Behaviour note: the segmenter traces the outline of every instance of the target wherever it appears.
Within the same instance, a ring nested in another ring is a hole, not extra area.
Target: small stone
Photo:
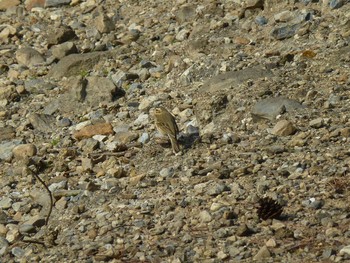
[[[134,132],[128,131],[123,131],[119,132],[116,132],[115,137],[115,139],[118,143],[123,144],[127,144],[132,142],[138,139],[138,134]]]
[[[57,125],[61,127],[67,127],[71,126],[71,122],[72,123],[70,119],[65,117],[64,117],[58,121]]]
[[[104,135],[109,135],[114,133],[112,125],[109,123],[99,123],[97,124],[86,126],[79,130],[73,133],[75,134],[73,135],[75,139],[80,140],[86,138],[90,138],[97,134]]]
[[[187,21],[193,21],[196,15],[196,10],[195,6],[187,4],[179,8],[179,9],[175,14],[176,20],[181,24]]]
[[[293,12],[286,10],[274,15],[274,18],[276,22],[285,22],[289,21],[294,17]]]
[[[199,217],[201,221],[201,222],[206,223],[210,222],[211,220],[212,222],[212,217],[208,211],[204,210],[205,211],[201,211],[199,214]]]
[[[274,38],[278,40],[282,40],[284,39],[293,37],[300,26],[297,24],[295,25],[288,25],[276,28],[271,32],[271,34]]]
[[[11,126],[4,126],[6,127],[2,127],[0,128],[1,130],[0,137],[0,141],[9,140],[15,138],[16,133],[14,128]]]
[[[0,3],[0,10],[4,10],[8,9],[12,7],[14,7],[20,4],[20,0],[1,0]]]
[[[235,37],[233,41],[235,44],[240,45],[248,45],[251,41],[247,38],[241,37],[237,36],[239,37]]]
[[[16,227],[11,229],[7,232],[6,236],[6,240],[10,243],[14,243],[13,242],[18,240],[20,237],[19,229]]]
[[[23,248],[17,247],[13,247],[11,250],[12,256],[13,254],[16,258],[20,258],[24,256],[25,254],[25,250],[21,249]]]
[[[73,42],[66,42],[61,44],[53,46],[51,49],[52,54],[55,58],[60,59],[70,54],[78,53],[78,52],[77,48]]]
[[[66,197],[61,197],[57,202],[56,200],[55,206],[57,209],[62,211],[63,210],[67,208],[68,203]]]
[[[33,113],[28,116],[28,119],[32,126],[37,130],[45,133],[49,133],[53,131],[55,127],[54,125],[55,123],[55,118],[51,115],[45,114],[41,114]]]
[[[339,252],[340,255],[342,256],[346,254],[350,255],[350,245],[343,247]]]
[[[175,38],[177,39],[175,40],[182,41],[183,41],[187,39],[190,33],[191,32],[187,29],[184,29],[180,30],[177,34]]]
[[[266,246],[262,246],[264,247],[261,247],[257,254],[253,257],[253,260],[261,261],[262,260],[266,258],[267,258],[271,257],[271,253],[270,252]]]
[[[107,15],[103,13],[103,10],[101,10],[101,12],[94,20],[94,24],[97,30],[101,33],[108,33],[114,30],[115,29],[115,25],[112,19],[107,16]]]
[[[350,128],[348,127],[341,129],[340,132],[341,136],[346,137],[348,137],[346,138],[350,137]]]
[[[39,215],[35,215],[37,216],[34,216],[25,221],[24,224],[32,225],[36,227],[41,227],[45,225],[46,219],[43,217]]]
[[[212,196],[216,196],[220,194],[225,191],[229,191],[231,189],[228,186],[222,183],[216,183],[218,184],[211,185],[208,189],[207,191],[208,195]]]
[[[16,53],[16,58],[19,64],[21,64],[30,67],[39,64],[43,63],[45,61],[42,55],[36,50],[30,47],[26,47],[19,49]]]
[[[324,122],[323,118],[316,118],[318,119],[311,120],[309,123],[310,126],[317,129],[322,127],[324,126]]]
[[[135,121],[134,120],[134,125],[138,127],[142,127],[148,124],[149,122],[149,115],[145,113],[141,113]]]
[[[116,178],[121,178],[126,176],[126,174],[123,168],[119,166],[117,167],[113,167],[107,170],[107,174]]]
[[[265,243],[266,247],[273,247],[271,248],[276,247],[276,242],[274,238],[271,238]]]
[[[154,96],[147,96],[146,98],[142,99],[138,107],[138,109],[145,112],[149,110],[153,105],[154,102],[158,100],[158,97],[153,95]]]
[[[210,211],[214,212],[219,210],[220,208],[225,207],[225,205],[220,203],[213,203],[210,208]]]
[[[217,254],[218,259],[223,260],[229,257],[229,254],[224,253],[226,252],[221,251],[220,250]]]
[[[5,236],[7,235],[5,234],[9,231],[8,230],[5,225],[1,223],[0,226],[0,237]],[[1,246],[1,240],[0,242],[0,248]]]
[[[115,188],[114,191],[115,194],[117,190],[119,192],[121,190],[119,186],[118,187],[119,183],[118,178],[106,178],[108,179],[104,179],[101,185],[101,189],[104,190],[109,190],[113,188]]]
[[[22,224],[21,226],[20,224],[19,231],[20,233],[24,235],[34,233],[38,232],[36,231],[36,227],[32,225],[28,224]]]
[[[264,0],[248,0],[244,1],[245,3],[244,7],[248,9],[263,8],[264,6]]]
[[[160,176],[163,177],[169,177],[173,176],[175,172],[173,167],[168,167],[170,168],[165,167],[167,168],[162,168],[160,172]]]
[[[274,127],[271,131],[271,133],[280,136],[288,136],[293,134],[296,132],[296,128],[294,126],[290,121],[284,120],[280,120]]]
[[[331,0],[329,3],[330,8],[333,9],[337,9],[343,6],[344,4],[344,0]]]
[[[263,16],[257,16],[255,19],[255,21],[257,24],[262,26],[267,24],[268,22],[268,20]]]
[[[150,137],[148,133],[141,133],[143,134],[139,137],[138,142],[143,143],[141,144],[146,144],[148,141],[149,143]]]
[[[331,257],[331,256],[335,254],[335,253],[334,249],[330,248],[326,248],[323,252],[322,254],[322,258],[327,259]]]
[[[9,246],[9,242],[4,237],[0,236],[0,255],[2,255],[1,252],[4,248],[4,250]]]
[[[246,224],[242,224],[237,228],[236,235],[241,237],[244,236],[248,236],[252,234],[253,232],[248,227]]]
[[[156,65],[150,61],[148,60],[141,60],[140,64],[141,68],[149,68],[156,67]]]
[[[37,151],[37,149],[35,145],[33,144],[22,144],[17,146],[12,150],[12,151],[15,158],[19,160],[24,160],[36,155]]]
[[[81,164],[84,171],[91,171],[93,167],[93,164],[91,159],[89,158],[81,158],[81,162],[82,162]]]
[[[7,209],[11,208],[12,204],[12,199],[6,196],[3,196],[1,200],[0,201],[0,209]]]
[[[45,3],[45,8],[48,7],[57,7],[63,5],[67,5],[71,3],[71,0],[46,0]]]
[[[314,198],[310,198],[310,199],[302,201],[302,203],[303,205],[314,209],[318,209],[322,208],[323,204],[324,206],[324,201],[322,200],[317,200]]]

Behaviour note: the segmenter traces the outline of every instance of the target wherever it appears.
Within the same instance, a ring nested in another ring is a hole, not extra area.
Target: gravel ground
[[[119,0],[0,0],[0,262],[315,262],[350,262],[350,184],[348,179],[350,168],[350,1],[346,0],[244,0],[201,1]],[[156,130],[152,109],[161,104],[173,114],[180,129],[178,139],[182,149],[179,154],[173,154],[168,140]]]

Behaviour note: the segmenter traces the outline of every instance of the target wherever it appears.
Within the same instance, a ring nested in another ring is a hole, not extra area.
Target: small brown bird
[[[178,153],[180,150],[179,144],[177,140],[177,135],[179,131],[178,127],[176,123],[175,118],[167,109],[161,106],[154,108],[154,110],[155,124],[160,133],[164,134],[162,135],[167,135],[170,140],[172,148],[174,152],[174,153]]]

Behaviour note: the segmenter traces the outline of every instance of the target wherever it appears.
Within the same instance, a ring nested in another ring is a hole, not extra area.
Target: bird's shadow
[[[199,132],[197,133],[190,133],[192,134],[186,133],[180,133],[178,137],[178,141],[183,147],[185,149],[191,148],[194,144],[200,140],[200,137]]]

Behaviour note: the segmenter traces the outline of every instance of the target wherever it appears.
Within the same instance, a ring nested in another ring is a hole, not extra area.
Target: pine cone
[[[259,200],[259,207],[257,212],[259,217],[264,220],[276,218],[278,218],[281,214],[283,210],[283,206],[278,203],[278,202],[274,200],[269,197],[265,197]]]

